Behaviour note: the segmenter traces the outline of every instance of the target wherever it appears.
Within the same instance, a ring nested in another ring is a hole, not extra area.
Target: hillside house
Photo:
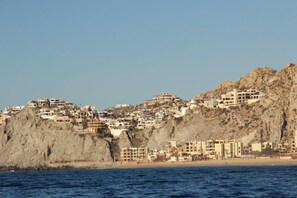
[[[249,104],[251,104],[258,101],[259,99],[265,95],[265,94],[255,89],[250,89],[243,91],[235,89],[234,90],[225,94],[221,95],[221,99],[224,107],[237,106],[244,103]]]
[[[108,129],[108,127],[105,122],[102,121],[98,119],[93,119],[88,121],[87,122],[87,131],[90,133],[96,133],[100,131],[100,130],[104,130]]]

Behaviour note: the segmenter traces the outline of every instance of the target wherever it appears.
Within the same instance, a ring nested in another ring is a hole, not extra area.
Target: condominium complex
[[[205,155],[213,159],[233,158],[240,157],[243,153],[243,145],[241,142],[237,142],[234,140],[209,140],[207,141],[197,141],[187,142],[186,144],[186,148],[185,150],[187,154],[192,155]]]

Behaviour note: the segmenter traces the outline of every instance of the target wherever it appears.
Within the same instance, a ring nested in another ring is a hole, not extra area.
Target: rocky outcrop
[[[279,143],[285,143],[289,144],[296,129],[297,111],[297,64],[288,64],[285,68],[278,72],[267,68],[258,68],[235,82],[227,81],[221,85],[215,90],[199,96],[201,98],[207,98],[218,97],[222,94],[230,91],[235,88],[240,89],[256,88],[266,93],[265,97],[256,103],[249,105],[244,105],[240,107],[235,107],[227,109],[211,109],[199,107],[187,113],[185,117],[168,121],[164,126],[158,129],[148,130],[136,134],[137,143],[140,145],[146,145],[151,148],[158,147],[163,147],[165,143],[171,140],[177,140],[181,141],[190,140],[224,139],[233,138],[241,140],[246,144],[251,142],[268,141]]]
[[[110,145],[107,141],[90,134],[82,134],[74,129],[73,125],[56,123],[42,120],[32,109],[26,108],[24,110],[7,122],[0,132],[0,166],[14,166],[22,168],[35,167],[47,167],[53,164],[69,162],[92,162],[96,163],[107,162],[112,162],[113,160],[110,150]]]

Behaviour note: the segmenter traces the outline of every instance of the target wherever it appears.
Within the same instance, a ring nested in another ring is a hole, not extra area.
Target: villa
[[[249,89],[244,91],[240,91],[240,90],[235,89],[232,91],[222,95],[221,98],[222,103],[223,101],[223,105],[224,107],[237,106],[244,103],[248,104],[251,104],[260,100],[260,98],[264,96],[265,94],[255,89]]]
[[[178,97],[174,95],[167,93],[161,93],[158,95],[153,97],[153,99],[147,100],[143,103],[146,105],[153,105],[157,103],[161,103],[174,102],[182,102],[182,100]]]
[[[108,127],[105,122],[102,121],[98,119],[94,119],[87,121],[87,131],[90,133],[96,133],[100,131],[101,130],[106,130]]]
[[[255,89],[250,89],[243,91],[235,89],[234,90],[225,94],[221,95],[221,99],[219,99],[213,98],[208,100],[194,99],[188,105],[194,106],[196,100],[196,105],[203,106],[209,108],[228,108],[234,106],[239,106],[243,104],[248,104],[248,105],[256,102],[260,100],[265,94],[262,92]]]

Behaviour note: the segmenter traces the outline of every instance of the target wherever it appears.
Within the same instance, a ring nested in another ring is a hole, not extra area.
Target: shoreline
[[[235,166],[261,166],[286,165],[297,166],[297,159],[229,159],[225,160],[207,160],[203,161],[181,162],[159,162],[139,163],[139,164],[135,162],[129,163],[116,164],[115,166],[109,168],[112,169],[119,169],[140,168],[153,168],[162,167],[166,168],[175,167],[214,167]]]
[[[32,167],[22,168],[15,166],[0,167],[0,171],[3,172],[26,171],[63,170],[85,170],[120,169],[128,169],[151,168],[161,168],[194,167],[217,167],[240,166],[297,166],[297,159],[288,159],[270,158],[268,159],[237,159],[215,160],[196,161],[188,162],[138,162],[140,163],[134,162],[111,162],[107,163],[85,162],[73,162],[67,163],[51,164],[50,166],[46,166]]]

